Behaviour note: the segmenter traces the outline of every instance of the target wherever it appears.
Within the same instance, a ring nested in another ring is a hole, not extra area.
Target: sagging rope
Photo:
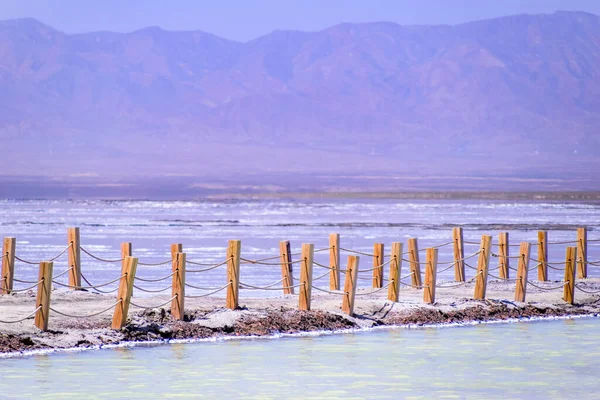
[[[380,269],[389,264],[394,260],[392,259],[389,260],[377,266],[375,266],[369,269],[359,270],[359,274],[361,272],[370,272],[375,270]]]
[[[16,293],[25,292],[34,288],[44,281],[43,277],[42,279],[33,285],[29,287],[22,289],[13,289],[9,290],[12,293]],[[7,290],[9,289],[5,289]]]
[[[169,300],[162,304],[154,306],[142,306],[135,304],[136,303],[130,301],[130,304],[135,307],[142,309],[148,309],[159,308],[164,306],[170,303],[173,299],[177,298],[177,294],[174,295],[174,296],[169,299]]]
[[[143,292],[152,293],[156,293],[163,292],[169,289],[172,289],[172,285],[169,286],[165,288],[157,290],[147,289],[139,287],[134,284],[133,287]]]
[[[10,321],[0,320],[0,323],[9,324],[17,323],[22,322],[33,317],[37,312],[39,310],[43,307],[40,305],[30,314],[25,317],[18,320],[12,321]]]
[[[258,265],[275,266],[279,266],[283,264],[291,265],[294,264],[299,263],[305,261],[302,259],[294,261],[282,262],[276,262],[278,263],[273,262],[269,263],[270,262],[264,262],[256,260],[252,260],[240,257],[240,260],[244,261],[244,262],[240,264],[253,264]]]
[[[187,295],[184,297],[188,298],[199,298],[209,296],[216,293],[221,291],[231,285],[231,282],[228,282],[226,285],[212,292],[203,294],[201,295],[193,295],[195,296]]]
[[[13,278],[13,281],[21,283],[35,283],[35,281],[20,280],[16,278]],[[64,275],[70,271],[74,267],[69,267],[67,270],[58,275],[52,278],[58,278]],[[2,279],[4,280],[7,278],[5,277]]]
[[[117,291],[118,290],[118,286],[117,288],[110,290],[106,291],[95,288],[94,290],[100,293],[107,294],[113,293]],[[91,287],[93,286],[90,282],[84,275],[83,273],[79,273],[81,274],[81,278]],[[121,279],[120,277],[119,279]]]
[[[194,270],[192,269],[186,269],[186,274],[187,272],[192,273],[197,273],[209,271],[217,268],[228,263],[230,259],[226,259],[226,260],[220,263],[211,266],[207,268]],[[195,263],[187,261],[185,262],[188,263],[196,265],[200,265],[199,263]]]
[[[470,280],[462,282],[448,286],[441,285],[437,285],[434,287],[443,289],[446,288],[453,288],[462,286],[473,282],[483,271],[479,271],[476,275],[473,276]]]
[[[50,308],[51,311],[63,316],[67,317],[76,318],[87,318],[96,316],[104,313],[112,309],[118,304],[123,301],[120,298],[117,302],[105,309],[101,311],[86,315],[80,315],[68,314],[57,310],[51,307]]]
[[[177,271],[175,271],[170,274],[164,277],[159,278],[155,279],[147,278],[142,278],[137,276],[136,275],[135,280],[137,280],[145,282],[157,282],[168,279],[177,273]]]
[[[172,258],[163,262],[155,263],[146,263],[139,261],[138,260],[138,265],[147,266],[159,266],[166,265],[173,262]]]
[[[569,281],[564,282],[564,283],[559,286],[548,288],[539,286],[528,280],[527,279],[527,283],[534,287],[544,291],[549,291],[559,289],[563,287],[569,283]]]
[[[347,272],[347,269],[343,269],[327,266],[323,264],[317,262],[313,260],[313,264],[321,268],[324,268],[330,270],[336,270],[340,272]]]
[[[596,291],[590,291],[586,289],[581,289],[583,288],[579,287],[577,283],[575,283],[574,287],[581,291],[588,294],[596,294],[600,293],[600,290]]]
[[[456,263],[459,262],[467,260],[476,256],[480,254],[481,252],[481,250],[478,251],[468,256],[465,256],[459,259],[451,261],[443,262],[438,262],[438,265],[451,264],[451,265]]]
[[[316,278],[313,278],[312,281],[316,281],[321,279],[331,274],[329,273],[331,272],[326,272],[325,274],[321,275]]]
[[[355,293],[355,296],[362,296],[374,294],[379,292],[389,287],[394,281],[395,280],[392,280],[385,285],[382,286],[382,287],[372,291],[368,292],[359,293]]]
[[[15,254],[14,256],[18,261],[31,265],[38,265],[42,262],[46,261],[49,262],[53,262],[67,252],[68,250],[72,245],[72,243],[70,243],[67,247],[54,257],[50,258],[50,259],[37,262],[35,262],[23,259],[19,257]]]
[[[97,256],[88,251],[84,248],[80,246],[81,251],[82,251],[89,256],[99,261],[104,262],[111,263],[122,262],[125,258],[110,260],[112,259],[104,259]]]
[[[263,289],[267,290],[278,284],[282,283],[285,279],[286,278],[283,278],[278,281],[264,286],[255,286],[248,284],[244,283],[240,281],[240,286],[242,286],[253,289]],[[281,288],[276,288],[274,289],[270,289],[273,290],[281,290]]]
[[[371,257],[375,257],[375,254],[373,254],[357,251],[340,247],[339,249],[343,251],[345,251],[351,253],[367,256]]]
[[[317,287],[313,285],[311,285],[312,288],[319,291],[330,294],[339,295],[343,295],[348,294],[348,292],[340,291],[331,291]]]

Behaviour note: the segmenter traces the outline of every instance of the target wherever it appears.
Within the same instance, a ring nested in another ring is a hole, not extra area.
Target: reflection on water
[[[484,325],[455,328],[402,329],[328,336],[245,341],[209,342],[107,350],[0,360],[0,398],[40,397],[61,399],[76,398],[143,398],[199,397],[290,398],[404,398],[428,396],[438,398],[599,398],[597,380],[600,367],[600,319],[584,319]]]

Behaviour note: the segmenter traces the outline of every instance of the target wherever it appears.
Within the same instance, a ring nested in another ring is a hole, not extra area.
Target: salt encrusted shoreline
[[[514,282],[490,282],[488,288],[488,300],[480,301],[471,300],[473,287],[468,285],[439,292],[436,305],[422,304],[422,291],[403,288],[399,303],[387,302],[384,294],[361,296],[357,301],[353,318],[343,314],[340,309],[340,299],[336,296],[314,296],[312,311],[297,311],[297,297],[293,296],[266,299],[242,297],[240,310],[223,309],[224,299],[209,298],[186,302],[185,322],[172,319],[167,309],[131,310],[128,324],[120,332],[109,329],[111,312],[96,317],[80,319],[52,315],[48,332],[41,332],[34,327],[32,319],[15,324],[0,324],[0,356],[28,354],[38,351],[51,350],[96,348],[104,346],[114,346],[130,342],[168,341],[172,340],[267,336],[305,332],[338,331],[386,326],[461,324],[477,321],[494,321],[589,315],[600,314],[600,297],[578,292],[576,305],[565,304],[561,299],[562,291],[529,290],[527,303],[516,303],[502,299],[512,298]],[[57,309],[83,315],[104,309],[113,302],[115,297],[90,293],[55,290],[51,304]],[[29,293],[0,297],[0,320],[14,320],[27,314],[34,301]],[[164,301],[164,295],[135,300],[143,304],[158,304]],[[600,290],[600,279],[587,279],[584,284],[591,290]],[[557,284],[548,282],[549,287]]]

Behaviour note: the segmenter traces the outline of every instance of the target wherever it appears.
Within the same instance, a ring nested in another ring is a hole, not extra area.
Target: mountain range
[[[0,175],[12,182],[21,178],[80,184],[124,184],[138,180],[182,178],[188,187],[208,187],[228,182],[239,186],[247,177],[257,184],[293,185],[294,177],[303,176],[301,186],[309,189],[311,176],[325,188],[337,186],[406,189],[429,181],[478,182],[490,189],[507,189],[517,179],[522,188],[560,189],[564,185],[582,189],[599,189],[600,145],[600,17],[583,12],[559,12],[549,15],[517,15],[450,26],[403,26],[385,22],[337,25],[318,32],[276,31],[245,43],[228,40],[200,31],[169,32],[154,26],[129,33],[97,32],[67,35],[34,19],[0,20],[0,137],[4,154],[0,155]]]

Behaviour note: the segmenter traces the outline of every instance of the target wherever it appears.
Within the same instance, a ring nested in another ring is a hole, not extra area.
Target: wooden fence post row
[[[455,265],[454,263],[455,281],[460,282],[465,282],[465,272],[464,253],[463,230],[461,227],[455,227],[452,232],[453,240],[453,250]]]
[[[348,255],[348,261],[345,278],[343,299],[342,302],[342,311],[346,313],[347,315],[352,316],[354,307],[355,297],[357,285],[357,281],[359,264],[359,256]]]
[[[293,273],[293,269],[291,253],[291,247],[289,241],[280,241],[281,264],[283,293],[286,294],[294,294]]]
[[[227,282],[229,285],[227,288],[226,307],[230,309],[237,309],[239,305],[239,288],[240,266],[241,240],[230,240],[228,245],[227,256],[228,263],[227,264]]]
[[[48,329],[50,305],[50,301],[52,286],[53,264],[52,262],[41,262],[39,268],[39,275],[36,302],[36,308],[38,308],[35,314],[34,321],[35,326],[44,332]]]
[[[127,257],[126,260],[125,270],[120,280],[117,296],[117,302],[113,316],[111,325],[112,329],[119,330],[126,324],[131,297],[133,290],[133,285],[137,268],[138,259],[133,257]]]
[[[314,249],[314,244],[302,244],[301,256],[301,260],[300,264],[301,268],[300,272],[299,303],[299,310],[311,310],[311,304],[312,282],[313,269]]]
[[[520,246],[519,253],[518,265],[516,281],[515,296],[515,301],[525,302],[529,267],[531,246],[529,242],[522,242]]]
[[[477,273],[474,296],[474,299],[479,300],[485,299],[486,295],[487,284],[489,267],[489,262],[491,246],[492,237],[488,235],[483,235],[481,241],[480,249],[480,253],[478,259]]]
[[[68,244],[70,247],[68,251],[68,264],[71,269],[70,270],[68,275],[69,277],[69,284],[73,290],[78,290],[81,286],[81,266],[80,243],[80,231],[78,227],[68,228]]]
[[[15,258],[16,238],[5,237],[3,241],[2,253],[2,257],[0,283],[0,294],[8,294],[13,290],[14,267]]]
[[[392,243],[390,258],[391,256],[390,265],[390,283],[388,287],[388,300],[395,302],[397,302],[399,297],[399,290],[401,274],[402,256],[402,252],[403,245],[399,242]]]

